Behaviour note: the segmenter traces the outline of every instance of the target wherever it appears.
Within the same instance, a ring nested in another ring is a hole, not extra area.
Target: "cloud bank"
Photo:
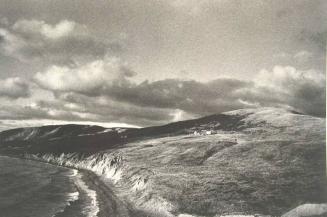
[[[193,80],[168,79],[138,82],[134,81],[135,72],[126,64],[118,59],[109,58],[94,61],[74,67],[60,66],[55,65],[35,74],[34,79],[39,88],[52,93],[54,97],[53,99],[39,99],[27,105],[1,106],[0,118],[4,120],[14,119],[19,120],[39,119],[77,121],[109,122],[124,123],[141,126],[157,125],[175,121],[243,108],[249,108],[265,106],[283,107],[307,114],[323,117],[325,116],[326,81],[324,73],[313,70],[299,70],[290,66],[276,66],[271,70],[264,69],[251,79],[243,80],[232,78],[220,78],[207,82],[201,82]],[[18,78],[9,78],[1,81],[0,95],[9,98],[15,99],[29,96],[29,91],[27,83]]]
[[[42,99],[32,104],[14,109],[10,107],[2,108],[2,119],[27,119],[34,118],[79,121],[116,122],[132,124],[141,126],[156,125],[174,121],[237,109],[244,108],[266,106],[274,106],[292,109],[306,114],[325,117],[325,74],[314,70],[299,70],[290,66],[276,66],[271,70],[262,69],[252,80],[241,80],[234,78],[220,78],[207,82],[201,82],[192,80],[168,79],[152,81],[135,82],[133,79],[136,73],[126,64],[118,59],[112,58],[98,60],[74,67],[58,66],[51,66],[44,71],[36,73],[34,79],[39,87],[53,93],[55,100]]]

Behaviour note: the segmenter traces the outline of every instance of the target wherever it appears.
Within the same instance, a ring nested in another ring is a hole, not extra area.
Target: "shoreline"
[[[130,204],[126,203],[117,197],[113,191],[108,184],[103,181],[100,176],[96,175],[93,171],[90,171],[86,169],[80,169],[72,167],[60,165],[36,159],[25,158],[21,156],[0,155],[0,157],[16,158],[17,159],[28,160],[45,164],[49,164],[55,166],[69,169],[78,171],[76,175],[83,182],[90,191],[94,191],[96,194],[96,201],[99,211],[93,216],[96,217],[150,217],[151,215],[142,211],[134,209]],[[78,184],[75,185],[79,185],[82,183]],[[85,191],[85,189],[82,190]]]
[[[113,191],[105,182],[101,180],[101,177],[97,176],[94,172],[82,169],[78,170],[82,176],[82,179],[90,189],[95,191],[97,193],[97,197],[98,201],[99,211],[97,215],[99,217],[108,217],[109,215],[113,217],[145,217],[150,215],[140,211],[136,210],[131,207],[126,203],[117,197]]]
[[[196,217],[197,215],[182,213],[168,213],[172,215],[161,215],[157,212],[153,212],[149,211],[147,212],[134,208],[132,201],[119,197],[115,193],[116,188],[112,186],[110,181],[103,176],[97,174],[92,170],[80,168],[72,166],[61,165],[61,160],[57,163],[44,160],[41,158],[32,158],[21,156],[14,156],[0,155],[6,157],[39,162],[59,167],[75,170],[77,171],[76,177],[80,179],[86,185],[87,189],[86,193],[93,190],[96,194],[97,207],[98,209],[98,213],[87,217],[152,217],[165,216],[188,217]],[[244,217],[267,216],[271,217],[276,216],[289,217],[312,216],[323,217],[327,212],[327,203],[322,202],[320,203],[314,203],[306,202],[293,207],[279,215],[251,214],[241,212],[237,212],[237,216]],[[227,213],[213,215],[216,217],[220,216],[223,217],[230,217],[235,216],[236,212],[225,212]],[[79,209],[82,213],[84,207],[83,207]],[[309,216],[305,214],[314,214]]]

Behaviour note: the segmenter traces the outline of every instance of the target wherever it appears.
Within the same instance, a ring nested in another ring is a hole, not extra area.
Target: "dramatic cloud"
[[[320,116],[324,117],[326,108],[325,104],[326,94],[326,78],[323,73],[312,70],[301,71],[289,66],[284,67],[280,66],[275,66],[272,71],[262,70],[255,79],[255,88],[244,91],[241,96],[243,100],[262,105],[267,105],[271,106],[282,105],[291,107],[304,113]]]
[[[20,78],[16,77],[12,77],[14,78],[9,78],[2,80],[0,78],[0,97],[4,97],[14,99],[21,98],[25,98],[30,96],[30,88],[28,83]]]
[[[35,61],[44,64],[48,63],[67,64],[74,64],[83,61],[97,58],[101,58],[108,54],[116,52],[120,50],[120,45],[117,41],[113,42],[108,39],[98,38],[85,26],[72,21],[63,20],[55,24],[51,25],[39,20],[19,20],[12,25],[6,28],[0,28],[0,51],[5,55],[16,58],[24,62]]]
[[[302,71],[290,66],[275,66],[272,71],[262,70],[251,80],[240,80],[232,78],[221,78],[206,82],[200,82],[192,80],[166,79],[152,82],[146,81],[137,83],[132,80],[135,73],[115,58],[104,61],[96,61],[75,68],[59,67],[52,67],[44,72],[36,74],[35,79],[40,86],[54,92],[58,99],[68,102],[69,108],[75,109],[80,108],[88,108],[84,112],[104,115],[109,114],[117,114],[132,118],[124,120],[129,122],[133,119],[144,118],[144,123],[159,120],[168,122],[177,119],[184,111],[185,117],[207,115],[246,107],[269,106],[278,106],[291,108],[309,114],[320,116],[324,116],[325,112],[325,77],[323,73],[312,70]],[[91,106],[95,104],[101,106],[101,102],[106,107],[111,109],[98,109]],[[150,108],[152,115],[148,114]],[[127,107],[131,109],[121,109]]]
[[[43,72],[36,73],[35,80],[40,87],[52,92],[56,98],[39,100],[24,106],[1,106],[0,118],[21,120],[36,119],[77,121],[109,122],[124,123],[141,126],[158,125],[170,122],[242,108],[266,106],[284,107],[308,114],[319,116],[325,116],[325,74],[314,70],[302,71],[290,66],[275,66],[271,71],[262,70],[252,80],[241,80],[233,78],[221,78],[206,82],[200,82],[192,80],[168,79],[150,82],[146,81],[139,83],[133,81],[134,72],[119,60],[108,59],[104,61],[95,61],[73,68],[54,66]]]
[[[223,78],[204,83],[193,81],[165,80],[150,83],[145,82],[138,85],[125,88],[119,87],[112,88],[108,94],[117,100],[128,102],[141,106],[148,106],[178,109],[195,114],[206,114],[215,113],[252,106],[275,106],[290,107],[294,109],[308,114],[320,116],[325,116],[325,74],[312,70],[302,71],[289,66],[284,67],[280,66],[275,66],[272,71],[262,70],[254,79],[249,81]]]

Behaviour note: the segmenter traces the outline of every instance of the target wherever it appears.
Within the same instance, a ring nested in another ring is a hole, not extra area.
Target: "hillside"
[[[138,129],[106,129],[98,127],[70,125],[10,130],[0,133],[0,154],[16,155],[39,159],[62,165],[92,170],[115,186],[115,192],[119,197],[154,216],[217,216],[234,213],[280,216],[303,203],[327,203],[326,178],[325,173],[326,169],[325,158],[326,154],[325,139],[325,119],[314,117],[276,108],[263,108],[259,109],[243,109],[205,117],[198,119],[179,122],[161,126]]]
[[[127,130],[132,130],[132,128],[105,128],[97,126],[81,125],[52,125],[50,126],[34,127],[14,129],[0,132],[0,140],[1,144],[0,151],[9,155],[13,154],[30,153],[36,154],[49,153],[57,154],[66,153],[82,153],[86,155],[97,153],[99,151],[116,147],[123,142],[122,136],[118,135]]]

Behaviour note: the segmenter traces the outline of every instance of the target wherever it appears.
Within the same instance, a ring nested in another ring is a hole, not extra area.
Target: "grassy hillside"
[[[156,127],[107,131],[97,128],[92,128],[92,133],[85,132],[73,134],[67,129],[60,138],[53,140],[53,137],[35,136],[30,138],[16,137],[14,132],[0,132],[1,144],[0,153],[33,154],[41,153],[38,158],[59,164],[92,170],[93,171],[114,183],[117,195],[132,203],[140,209],[147,210],[155,216],[176,216],[180,215],[211,216],[233,213],[257,213],[278,216],[302,204],[309,203],[327,203],[325,155],[325,119],[299,114],[281,109],[264,108],[238,110],[208,117]],[[193,135],[194,131],[200,132],[202,130],[211,131],[213,135]]]

